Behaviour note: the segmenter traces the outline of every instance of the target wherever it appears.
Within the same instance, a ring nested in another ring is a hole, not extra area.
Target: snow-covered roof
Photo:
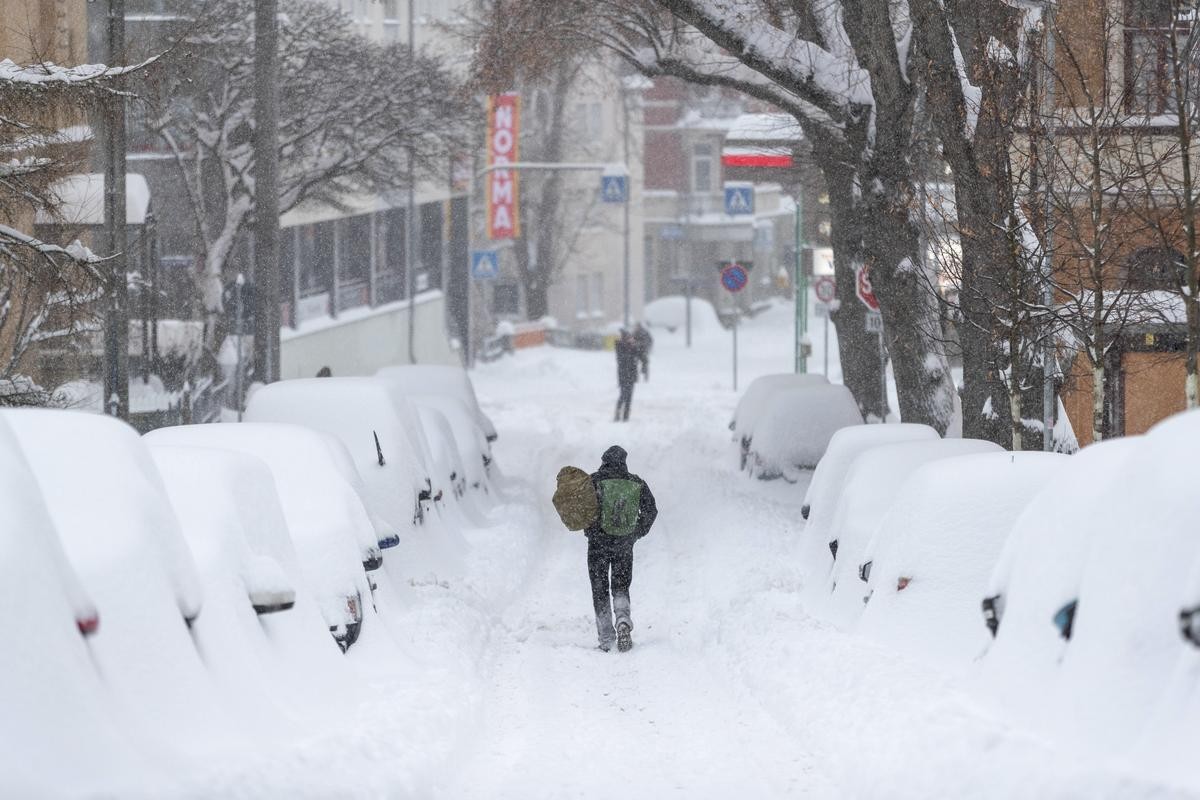
[[[101,225],[105,223],[104,213],[105,175],[100,173],[70,175],[54,184],[50,191],[62,204],[53,212],[40,210],[36,217],[36,224]],[[135,225],[144,224],[150,204],[150,190],[145,177],[137,173],[127,173],[126,178],[126,224]]]
[[[792,115],[780,113],[745,113],[736,118],[727,132],[726,140],[734,142],[800,142],[804,137],[799,124]]]

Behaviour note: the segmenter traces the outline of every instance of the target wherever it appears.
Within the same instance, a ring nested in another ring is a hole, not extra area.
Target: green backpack
[[[642,486],[638,481],[618,478],[609,478],[599,482],[600,504],[600,521],[603,532],[612,536],[629,536],[635,532],[640,517],[640,498]]]
[[[598,516],[598,502],[595,488],[588,473],[576,467],[566,466],[561,469],[557,476],[557,487],[552,499],[553,504],[563,523],[570,530],[575,531],[582,530],[592,524]]]

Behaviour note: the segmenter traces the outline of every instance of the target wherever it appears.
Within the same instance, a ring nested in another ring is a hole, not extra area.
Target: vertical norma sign
[[[490,96],[488,102],[488,127],[487,142],[488,166],[494,168],[488,173],[487,186],[487,226],[489,239],[502,240],[518,238],[520,231],[517,171],[501,167],[519,161],[518,139],[519,131],[520,97],[515,92]]]

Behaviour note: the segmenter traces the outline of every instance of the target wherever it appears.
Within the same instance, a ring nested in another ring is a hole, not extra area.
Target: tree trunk
[[[884,374],[876,334],[865,332],[866,307],[857,299],[855,290],[856,268],[865,262],[863,235],[864,219],[855,207],[853,170],[840,159],[818,158],[823,164],[830,201],[832,243],[838,307],[830,316],[837,332],[838,348],[843,382],[854,396],[864,418],[887,419],[887,399],[883,392]]]
[[[1106,373],[1102,356],[1093,360],[1092,372],[1093,376],[1092,399],[1092,442],[1097,443],[1103,440],[1105,431],[1104,408]]]

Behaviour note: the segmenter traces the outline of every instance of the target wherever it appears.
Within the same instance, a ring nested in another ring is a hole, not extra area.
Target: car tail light
[[[897,591],[901,591],[905,589],[911,583],[911,578],[906,576],[902,576],[898,578],[897,585]]]
[[[80,633],[86,637],[95,634],[99,627],[99,618],[98,614],[93,612],[87,615],[76,618],[77,627]]]

